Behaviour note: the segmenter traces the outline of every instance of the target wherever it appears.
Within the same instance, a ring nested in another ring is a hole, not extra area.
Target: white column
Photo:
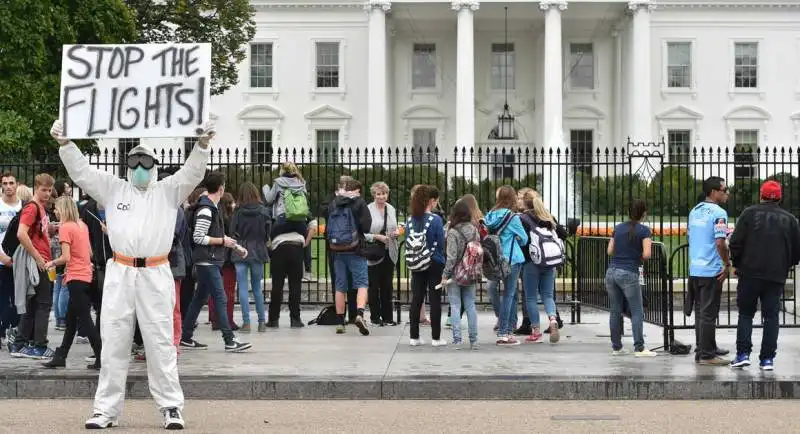
[[[635,66],[632,70],[632,84],[631,88],[632,96],[632,107],[629,108],[631,127],[629,134],[633,143],[645,142],[657,142],[656,138],[652,136],[651,69],[650,11],[655,7],[650,0],[635,0],[629,2],[628,6],[632,13],[632,59]]]
[[[544,83],[544,93],[543,124],[544,128],[543,143],[545,148],[563,148],[563,62],[561,13],[567,9],[567,2],[563,0],[544,0],[539,2],[539,6],[545,15],[545,43],[543,69]]]
[[[614,77],[614,108],[613,112],[614,118],[614,124],[613,147],[616,148],[623,145],[626,139],[623,135],[622,126],[623,106],[624,102],[623,97],[623,72],[622,51],[623,47],[622,40],[622,32],[620,26],[615,25],[612,29],[612,35],[615,44],[614,53],[615,58]]]
[[[475,105],[474,90],[475,86],[474,67],[474,13],[479,7],[479,2],[474,0],[455,0],[451,5],[453,10],[457,12],[457,49],[456,94],[456,141],[455,145],[459,148],[463,147],[472,148],[475,143]]]
[[[369,15],[368,30],[368,137],[368,146],[378,148],[390,146],[388,120],[388,107],[387,46],[386,13],[390,10],[391,2],[387,0],[370,0],[364,5]]]

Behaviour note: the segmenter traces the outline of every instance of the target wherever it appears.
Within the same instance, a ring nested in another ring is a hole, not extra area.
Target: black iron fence
[[[559,274],[556,286],[557,301],[572,306],[573,321],[579,321],[579,304],[603,306],[602,296],[593,285],[592,293],[581,292],[577,269],[583,258],[579,240],[591,236],[609,236],[615,224],[626,220],[631,200],[644,198],[648,205],[647,223],[663,247],[667,273],[662,269],[648,271],[648,276],[670,275],[670,282],[685,277],[687,266],[677,248],[686,243],[685,226],[687,216],[701,194],[701,181],[710,175],[723,176],[731,187],[727,207],[732,224],[743,209],[757,201],[759,185],[766,179],[777,179],[785,188],[782,206],[796,215],[800,214],[800,147],[738,147],[734,149],[711,147],[689,149],[674,147],[668,149],[664,143],[636,144],[629,141],[625,146],[590,149],[584,146],[573,146],[563,149],[547,149],[528,144],[501,145],[491,144],[442,152],[437,148],[402,147],[380,148],[342,148],[335,152],[306,148],[271,148],[252,154],[246,149],[217,148],[212,151],[209,168],[227,173],[227,190],[235,194],[245,180],[260,186],[271,184],[284,161],[295,161],[307,182],[312,212],[324,226],[323,212],[341,175],[353,176],[365,185],[364,197],[370,201],[369,186],[376,181],[386,182],[391,189],[390,200],[404,219],[412,185],[423,183],[435,185],[441,192],[441,207],[445,215],[460,196],[474,194],[483,210],[492,209],[496,187],[507,184],[516,188],[529,187],[537,189],[561,223],[570,223],[574,230],[569,242],[576,250]],[[316,281],[303,284],[303,302],[307,304],[329,303],[332,299],[332,285],[329,279],[327,256],[321,234],[311,244],[311,274]],[[60,162],[39,163],[35,162],[11,163],[0,163],[0,171],[14,173],[21,182],[32,185],[35,174],[46,171],[57,178],[67,178]],[[115,149],[90,156],[90,162],[95,167],[121,176],[125,175],[119,152]],[[408,275],[402,256],[395,273],[396,302],[402,306],[410,301]],[[186,157],[181,150],[158,149],[162,168],[178,168]],[[478,295],[480,304],[489,301],[483,284]],[[664,308],[650,309],[648,321],[659,322],[656,312]],[[661,278],[652,277],[653,285],[663,285]],[[652,290],[649,282],[647,290],[660,294],[661,287]]]

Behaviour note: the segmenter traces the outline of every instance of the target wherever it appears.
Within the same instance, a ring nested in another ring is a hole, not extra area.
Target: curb
[[[356,380],[349,378],[279,377],[250,378],[186,376],[180,379],[186,399],[221,400],[449,400],[457,399],[466,400],[632,400],[779,399],[800,399],[800,380],[789,378],[758,378],[751,381],[722,381],[710,379],[687,380],[620,377],[555,379],[539,377],[493,377],[489,376],[455,377],[420,376],[387,378],[379,377],[366,377]],[[97,383],[96,376],[76,376],[44,377],[32,376],[0,379],[0,399],[93,399]],[[151,399],[146,377],[136,375],[128,378],[126,397],[130,399]]]

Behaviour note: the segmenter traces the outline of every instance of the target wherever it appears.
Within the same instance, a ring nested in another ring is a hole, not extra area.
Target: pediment
[[[237,115],[238,118],[244,120],[253,120],[276,119],[284,119],[285,115],[278,109],[272,106],[265,104],[258,105],[254,105],[248,106],[241,110]]]
[[[703,115],[700,113],[687,107],[682,105],[679,105],[672,108],[666,110],[656,115],[656,119],[661,119],[665,120],[670,119],[680,119],[684,120],[688,119],[695,120],[699,120],[703,119]]]
[[[731,110],[723,117],[726,119],[755,120],[767,120],[771,119],[771,115],[764,109],[760,107],[752,105],[742,105]]]
[[[351,119],[352,115],[345,111],[326,104],[315,109],[305,114],[304,117],[309,120],[316,119]]]
[[[439,110],[433,106],[427,105],[417,105],[405,110],[402,114],[402,119],[443,119],[447,117]]]
[[[606,116],[602,111],[594,107],[586,105],[577,105],[579,106],[574,106],[564,111],[564,118],[573,119],[586,119],[597,120],[604,119]]]

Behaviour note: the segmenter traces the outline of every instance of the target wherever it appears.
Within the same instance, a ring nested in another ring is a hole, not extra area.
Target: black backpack
[[[33,201],[23,202],[21,209],[11,220],[7,228],[7,231],[1,245],[2,245],[3,250],[7,255],[12,257],[20,244],[17,234],[19,227],[20,219],[22,212],[25,208],[27,206],[32,203],[36,209],[36,214],[34,227],[41,224],[40,219],[40,210],[38,205]]]
[[[338,325],[338,317],[336,313],[335,305],[328,305],[323,308],[320,312],[316,318],[308,322],[308,325],[320,325],[325,326],[334,325]]]

